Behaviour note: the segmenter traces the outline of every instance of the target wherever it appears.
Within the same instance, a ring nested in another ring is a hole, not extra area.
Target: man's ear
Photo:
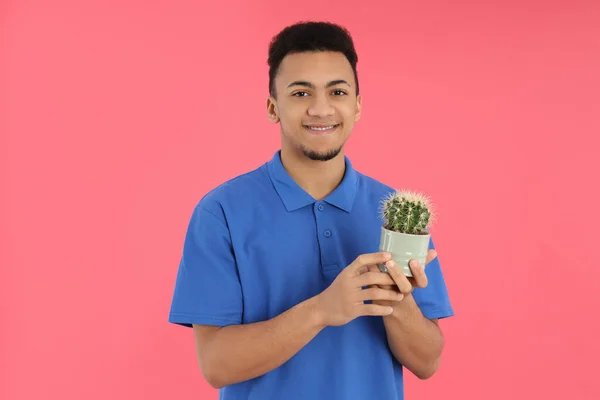
[[[361,95],[357,95],[357,103],[355,115],[354,120],[355,118],[355,122],[358,122],[361,116],[362,110],[362,99]]]
[[[266,102],[268,118],[271,122],[276,123],[280,121],[279,117],[278,112],[276,101],[273,96],[269,96]]]

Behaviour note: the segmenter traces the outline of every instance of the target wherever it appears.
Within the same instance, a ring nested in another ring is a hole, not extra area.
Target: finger
[[[373,288],[371,287],[379,288],[387,290],[391,290],[398,291],[396,285],[377,285],[373,284],[375,285],[370,285],[365,288]]]
[[[378,267],[379,266],[373,265],[369,265],[366,267],[366,271],[364,272],[381,272]],[[374,285],[369,285],[366,287],[370,288],[374,287],[376,288],[380,287],[384,289],[390,289],[394,287],[393,285],[380,285],[372,284]]]
[[[370,268],[368,266],[364,266],[360,268],[359,267],[358,273],[357,271],[358,275],[361,275],[362,274],[370,271]]]
[[[398,291],[394,281],[394,283],[390,285],[371,285],[368,287],[379,287],[383,289],[392,290]],[[374,265],[370,265],[367,269],[371,272],[381,273],[381,272],[378,266]]]
[[[383,263],[391,259],[391,254],[388,252],[377,252],[375,253],[368,253],[359,255],[348,267],[349,273],[353,275],[359,275],[362,268],[374,264]]]
[[[381,271],[377,265],[369,265],[368,267],[368,271],[370,272],[374,272],[381,273]],[[389,289],[396,290],[396,288],[395,283],[391,285],[371,285],[374,286],[380,287],[384,289]]]
[[[368,271],[373,272],[381,272],[378,266],[373,264],[367,266],[368,270]]]
[[[376,300],[399,301],[403,299],[404,295],[401,293],[395,291],[378,288],[370,288],[368,289],[361,290],[357,296],[357,301]]]
[[[432,250],[429,250],[426,258],[425,265],[429,264],[432,261],[437,257],[437,253],[435,250],[431,249]]]
[[[393,279],[389,274],[378,271],[376,272],[367,272],[354,278],[355,280],[353,284],[356,288],[362,287],[366,287],[372,285],[382,285],[380,286],[389,285],[395,285],[395,281]]]
[[[393,260],[389,260],[386,265],[389,271],[389,274],[396,284],[400,292],[407,294],[412,292],[413,287],[407,278],[398,266]]]
[[[427,286],[428,282],[424,267],[419,264],[418,260],[411,260],[409,266],[411,270],[415,284],[418,288],[424,288]]]
[[[374,304],[361,304],[357,306],[358,308],[357,312],[359,316],[385,316],[389,315],[393,312],[393,308],[389,306],[386,306]]]

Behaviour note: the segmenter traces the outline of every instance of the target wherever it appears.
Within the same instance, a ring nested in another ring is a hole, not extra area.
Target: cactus
[[[402,233],[411,234],[429,234],[426,230],[435,219],[433,206],[429,198],[422,194],[417,192],[405,190],[401,190],[391,193],[382,200],[381,214],[384,221],[384,227],[389,230]]]

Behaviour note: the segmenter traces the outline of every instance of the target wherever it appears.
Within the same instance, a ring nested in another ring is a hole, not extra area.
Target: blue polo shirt
[[[345,173],[341,183],[327,198],[317,202],[294,182],[283,167],[278,150],[270,161],[251,171],[227,181],[204,196],[194,209],[185,238],[169,316],[170,322],[188,327],[197,324],[224,326],[234,324],[247,324],[270,319],[326,289],[341,271],[361,254],[378,251],[382,223],[379,212],[380,200],[394,189],[355,170],[347,156]],[[403,370],[389,350],[382,317],[360,317],[345,325],[326,328],[287,362],[275,370],[257,378],[225,387],[219,391],[221,400],[309,399],[403,399]],[[438,259],[427,265],[428,287],[412,292],[426,318],[444,318],[453,314],[440,265]]]

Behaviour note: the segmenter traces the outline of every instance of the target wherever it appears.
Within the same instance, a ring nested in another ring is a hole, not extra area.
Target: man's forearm
[[[201,363],[204,367],[203,371],[207,380],[212,386],[217,388],[247,380],[260,376],[273,370],[286,362],[307,344],[324,328],[316,311],[316,299],[311,298],[295,306],[276,317],[269,320],[250,324],[226,326],[215,331],[211,338],[204,346]]]
[[[393,354],[399,362],[421,379],[426,379],[433,375],[437,369],[444,344],[444,340],[441,332],[436,323],[424,317],[411,294],[405,296],[404,300],[394,307],[394,311],[391,315],[383,317],[389,344]]]

